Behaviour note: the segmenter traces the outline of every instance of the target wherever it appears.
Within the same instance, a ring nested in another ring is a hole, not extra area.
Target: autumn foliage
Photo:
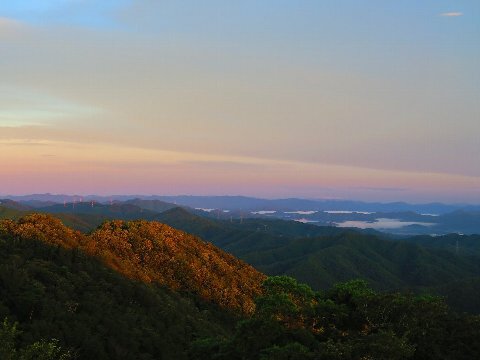
[[[142,221],[114,221],[106,222],[90,235],[86,235],[64,226],[60,220],[49,215],[39,214],[31,214],[17,221],[7,220],[0,222],[0,231],[8,233],[16,238],[37,240],[49,244],[71,249],[79,249],[100,259],[108,266],[130,278],[149,283],[156,283],[175,290],[191,292],[206,300],[213,302],[223,307],[250,313],[254,310],[254,298],[260,294],[261,284],[266,277],[247,264],[196,237],[175,229],[162,223]]]

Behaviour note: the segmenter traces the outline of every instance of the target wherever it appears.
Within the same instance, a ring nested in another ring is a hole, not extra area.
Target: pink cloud
[[[448,12],[440,14],[440,16],[449,17],[456,17],[463,16],[463,13],[461,12]]]

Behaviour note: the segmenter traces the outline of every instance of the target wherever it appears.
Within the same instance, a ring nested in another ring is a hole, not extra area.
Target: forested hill
[[[238,221],[232,223],[199,217],[179,208],[164,212],[156,217],[161,221],[201,237],[251,264],[267,275],[288,275],[308,284],[315,289],[326,289],[337,283],[356,278],[364,279],[377,290],[400,290],[405,289],[436,294],[446,296],[448,302],[458,310],[480,313],[480,305],[477,294],[480,290],[480,257],[475,255],[480,243],[478,236],[415,237],[396,241],[390,240],[385,236],[352,230],[332,227],[321,227],[289,221],[273,220],[245,219],[241,225]],[[459,251],[455,253],[455,247],[458,239]]]
[[[119,360],[187,359],[198,360],[222,359],[226,360],[333,359],[411,359],[415,360],[454,359],[475,359],[480,350],[480,317],[452,312],[440,298],[393,293],[376,293],[360,280],[338,285],[327,291],[317,292],[291,278],[268,278],[248,265],[190,235],[157,222],[135,221],[109,221],[89,235],[70,229],[49,215],[31,214],[20,219],[0,221],[0,320],[0,359],[19,360],[33,359],[54,360],[80,359]]]
[[[422,246],[448,250],[458,255],[471,255],[480,256],[480,235],[471,235],[451,234],[441,236],[416,236],[404,238],[403,240],[408,242],[417,244]]]
[[[0,219],[11,219],[18,218],[28,213],[28,209],[21,209],[15,206],[15,203],[12,207],[12,204],[5,203],[5,200],[1,200],[0,203]]]
[[[480,258],[472,256],[459,256],[449,251],[434,249],[428,249],[415,244],[398,241],[391,241],[379,239],[374,236],[364,235],[353,232],[347,232],[334,236],[326,236],[314,238],[292,240],[287,244],[271,250],[259,251],[252,251],[241,256],[247,261],[268,274],[274,275],[285,274],[311,284],[314,288],[321,289],[328,288],[337,282],[346,281],[353,278],[367,279],[374,288],[384,290],[425,288],[472,277],[480,277]]]
[[[169,208],[172,204],[150,201],[132,201],[132,203],[106,206],[76,203],[76,211],[89,211],[93,213],[59,213],[54,215],[68,225],[88,232],[100,225],[91,235],[79,235],[92,240],[102,231],[102,237],[116,238],[121,228],[127,227],[130,235],[137,232],[139,227],[133,226],[134,222],[127,223],[109,222],[110,229],[101,224],[116,214],[124,219],[146,216],[197,236],[247,262],[268,275],[289,275],[307,283],[315,289],[327,289],[336,283],[356,278],[366,279],[376,290],[397,290],[406,289],[437,294],[446,296],[449,303],[458,310],[479,313],[480,309],[476,294],[480,291],[480,260],[478,256],[479,236],[450,235],[443,237],[414,237],[392,242],[383,235],[333,227],[322,227],[290,221],[267,219],[220,220],[198,216],[178,207],[159,213],[138,206],[146,206],[157,210]],[[141,262],[135,265],[137,278],[152,278],[147,273],[156,273],[156,264]],[[119,270],[131,276],[131,257],[138,254],[124,254],[124,259],[110,261],[113,265],[123,264]],[[0,217],[24,217],[25,211],[0,206]],[[207,296],[207,291],[203,285],[176,282],[171,284],[174,288],[193,288]],[[221,295],[217,290],[217,303],[229,302],[222,297],[236,299],[233,289],[230,295]],[[150,223],[143,221],[141,228],[152,228],[152,233],[156,231]],[[186,258],[193,258],[188,246],[185,250]],[[172,277],[163,273],[159,282]],[[177,269],[182,272],[182,262],[177,262]],[[241,290],[240,285],[233,280],[232,284]],[[66,209],[61,204],[57,210]],[[160,273],[167,270],[160,266]],[[102,210],[108,210],[108,214],[102,214]],[[219,279],[216,285],[223,284]],[[190,268],[191,273],[197,273]]]
[[[0,359],[19,360],[53,360],[80,359],[84,360],[187,359],[187,351],[191,343],[200,337],[228,334],[232,329],[233,319],[231,314],[208,302],[201,301],[198,297],[172,291],[166,287],[127,278],[100,260],[88,255],[80,249],[79,242],[87,239],[82,236],[62,226],[56,220],[49,218],[28,218],[20,224],[0,222]],[[58,352],[58,345],[50,339],[56,339],[63,350]],[[65,356],[64,351],[69,351],[71,356]],[[22,353],[15,349],[30,350]]]
[[[34,240],[68,249],[78,249],[98,258],[109,267],[132,279],[166,286],[171,289],[190,292],[225,308],[236,309],[246,313],[253,311],[253,298],[259,294],[260,284],[265,277],[252,267],[215,247],[191,235],[157,222],[137,221],[127,222],[118,220],[106,222],[90,235],[86,235],[65,226],[57,219],[49,215],[39,214],[31,214],[17,221],[5,220],[0,222],[0,228],[4,235],[23,240]]]

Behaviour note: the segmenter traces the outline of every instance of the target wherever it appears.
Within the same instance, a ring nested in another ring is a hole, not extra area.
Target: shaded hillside
[[[34,211],[52,214],[59,218],[68,226],[80,231],[87,233],[92,231],[102,224],[106,220],[154,220],[160,211],[164,211],[176,206],[159,201],[141,200],[135,199],[123,203],[103,204],[96,202],[84,202],[60,204],[56,204],[36,209]]]
[[[2,205],[0,205],[0,219],[17,219],[23,216],[28,213],[26,211],[20,210]]]
[[[157,214],[155,211],[147,210],[133,204],[121,203],[106,204],[87,202],[56,204],[34,210],[43,213],[51,214],[60,219],[68,226],[85,233],[89,233],[108,220],[120,219],[123,220],[153,220]]]
[[[325,289],[338,282],[359,278],[367,280],[374,288],[384,290],[412,289],[421,292],[425,291],[447,296],[447,300],[457,309],[469,311],[480,312],[480,307],[467,298],[477,296],[476,288],[468,285],[461,293],[466,306],[461,306],[462,301],[454,300],[449,284],[456,290],[459,280],[480,277],[480,259],[467,256],[457,256],[453,253],[442,249],[441,243],[452,243],[452,237],[417,237],[394,241],[357,231],[332,227],[321,227],[293,222],[275,220],[245,219],[241,225],[238,221],[233,223],[198,217],[180,208],[170,210],[159,215],[161,221],[199,236],[243,259],[268,275],[289,275],[309,284],[316,289]],[[477,243],[475,236],[456,236],[461,238],[460,249],[474,249]],[[438,240],[440,249],[435,249],[430,243]],[[409,242],[419,243],[429,247],[422,247]]]
[[[476,234],[480,233],[480,210],[473,211],[459,210],[451,213],[446,214],[439,216],[439,223],[441,223],[440,228],[444,229],[448,229],[449,232],[459,232],[463,233]]]
[[[89,236],[66,227],[57,219],[49,215],[33,214],[25,217],[16,222],[7,220],[0,223],[6,234],[21,239],[39,240],[47,244],[60,246],[67,249],[79,249],[102,260],[106,265],[130,278],[166,286],[172,289],[190,292],[224,307],[249,312],[253,310],[253,299],[259,292],[260,284],[264,276],[248,265],[208,243],[204,242],[193,236],[156,222],[137,221],[131,222],[118,221],[107,222]]]
[[[345,229],[332,226],[321,226],[289,220],[284,220],[269,218],[271,219],[264,219],[248,218],[240,222],[238,220],[230,223],[224,221],[223,224],[235,229],[246,231],[259,232],[265,233],[276,236],[293,238],[312,237],[324,235],[329,236],[345,232]]]
[[[9,199],[0,199],[0,206],[16,210],[23,211],[27,211],[33,209],[29,206]]]
[[[242,249],[246,248],[250,245],[266,249],[271,248],[283,243],[286,239],[264,231],[253,230],[248,228],[238,227],[231,223],[202,217],[191,213],[181,208],[175,208],[155,216],[156,220],[200,237],[227,251],[239,256]]]
[[[422,246],[448,250],[459,255],[471,255],[480,256],[480,235],[470,235],[448,234],[448,235],[432,237],[433,236],[416,236],[403,239],[405,241],[417,244]]]
[[[135,220],[140,219],[151,220],[158,212],[147,210],[133,204],[127,203],[120,203],[106,204],[87,202],[80,202],[76,203],[58,204],[37,209],[35,211],[54,214],[60,213],[67,214],[83,214],[96,215],[110,219]]]
[[[19,322],[20,337],[17,346],[21,348],[43,339],[58,339],[62,348],[70,351],[75,359],[115,360],[120,359],[187,359],[186,351],[192,341],[199,337],[227,334],[231,328],[231,319],[229,314],[192,296],[188,297],[155,284],[147,284],[127,278],[93,257],[87,255],[76,247],[82,236],[66,228],[51,218],[34,218],[30,217],[19,224],[0,222],[0,319],[8,318],[10,322]],[[0,341],[0,355],[5,344]]]
[[[346,232],[345,229],[333,227],[323,227],[291,221],[271,219],[251,219],[219,220],[203,217],[193,214],[182,208],[175,208],[157,215],[155,219],[176,228],[198,236],[205,240],[210,242],[235,255],[240,257],[244,254],[253,251],[271,249],[286,244],[294,239],[306,237],[314,237],[324,235],[329,236]]]
[[[61,219],[63,223],[72,228],[84,232],[90,232],[101,224],[108,219],[106,216],[100,215],[77,213],[56,213],[55,217]],[[21,207],[19,208],[15,206],[14,207],[10,207],[11,204],[1,202],[6,205],[0,205],[0,220],[9,219],[18,219],[34,212],[34,210],[25,210],[26,208]]]
[[[269,275],[287,274],[309,284],[317,289],[326,288],[339,281],[346,281],[353,278],[360,278],[368,280],[376,289],[398,289],[436,286],[451,281],[473,277],[480,276],[480,259],[475,257],[460,257],[447,251],[423,248],[417,245],[403,242],[382,240],[372,236],[362,235],[355,232],[350,232],[331,237],[324,237],[294,240],[285,245],[269,251],[254,251],[241,257]]]
[[[475,277],[473,278],[461,279],[438,285],[436,287],[428,289],[431,293],[435,293],[443,296],[448,304],[457,311],[472,313],[480,313],[480,277]]]
[[[107,216],[91,214],[77,213],[56,213],[54,216],[59,219],[67,226],[72,228],[72,229],[80,231],[84,233],[88,233],[92,231],[106,221],[110,220]]]
[[[133,200],[128,200],[124,203],[129,204],[130,204],[138,207],[142,209],[148,210],[156,212],[163,212],[171,209],[177,207],[177,205],[158,200],[149,200],[135,199],[131,199]]]

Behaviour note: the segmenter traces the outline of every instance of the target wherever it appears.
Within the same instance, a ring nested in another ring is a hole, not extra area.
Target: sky
[[[480,203],[480,2],[476,0],[408,0],[396,1],[374,0],[234,0],[230,1],[160,0],[1,0],[0,11],[0,195],[37,193],[100,194],[151,194],[246,195],[273,198],[289,197],[421,202],[434,201]]]

